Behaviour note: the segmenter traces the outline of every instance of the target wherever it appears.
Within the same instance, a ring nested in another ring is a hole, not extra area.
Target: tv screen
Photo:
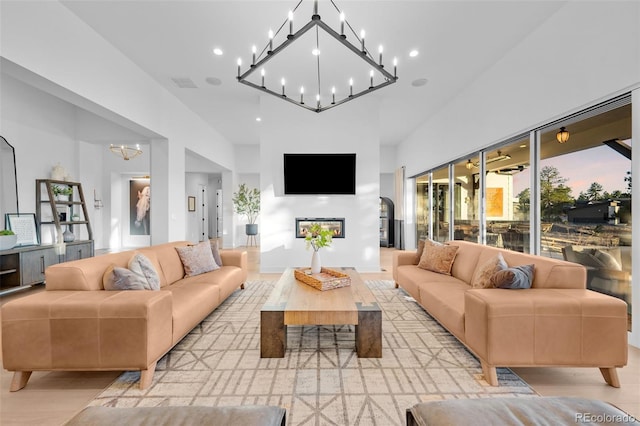
[[[306,153],[302,154],[284,153],[284,193],[294,195],[312,194],[316,195],[323,194],[356,194],[356,153],[336,154],[322,154]]]

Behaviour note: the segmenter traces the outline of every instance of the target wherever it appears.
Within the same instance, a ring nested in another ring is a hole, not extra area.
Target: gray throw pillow
[[[133,272],[143,278],[146,282],[145,288],[152,290],[160,290],[160,279],[151,261],[147,257],[140,253],[136,253],[130,260],[127,267]]]
[[[219,268],[214,259],[210,245],[207,241],[204,241],[195,245],[190,245],[182,247],[175,247],[183,264],[185,272],[185,276],[194,276],[215,270]]]
[[[534,264],[522,265],[501,270],[495,273],[491,278],[491,283],[495,288],[508,289],[524,289],[531,288],[534,272]]]
[[[126,268],[119,267],[112,264],[105,272],[103,276],[103,286],[105,290],[110,291],[135,290],[148,290],[147,286],[147,282],[145,278]]]
[[[222,260],[219,252],[219,248],[218,241],[216,240],[211,240],[210,244],[213,257],[215,261],[218,266],[223,266],[222,264]]]

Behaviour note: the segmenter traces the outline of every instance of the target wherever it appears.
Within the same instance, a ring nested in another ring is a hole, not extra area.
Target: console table
[[[85,240],[66,243],[66,250],[64,255],[57,255],[54,245],[46,245],[17,247],[7,250],[0,251],[0,295],[24,287],[36,284],[43,283],[45,279],[44,271],[48,266],[66,261],[75,260],[94,256],[93,240]]]

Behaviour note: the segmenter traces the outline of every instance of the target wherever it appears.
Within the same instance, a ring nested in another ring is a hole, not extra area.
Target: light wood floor
[[[0,426],[17,425],[62,425],[82,409],[120,375],[120,372],[34,372],[26,387],[22,391],[14,392],[8,391],[12,374],[2,369],[0,376]],[[640,420],[640,349],[629,346],[629,364],[618,371],[621,387],[617,389],[606,385],[597,368],[514,368],[513,371],[521,377],[542,396],[576,396],[604,400],[612,403]],[[375,273],[362,273],[363,279],[391,279],[391,257],[394,249],[381,248],[380,253],[382,271]],[[259,250],[255,247],[248,247],[250,269],[249,280],[276,280],[280,274],[260,274],[259,269]],[[0,304],[35,291],[42,291],[42,285],[36,288],[0,297]]]

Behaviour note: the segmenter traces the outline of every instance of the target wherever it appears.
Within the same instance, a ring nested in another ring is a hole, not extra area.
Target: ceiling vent
[[[179,77],[175,78],[171,78],[171,80],[175,83],[177,87],[182,88],[197,88],[196,84],[189,78],[182,77]]]

